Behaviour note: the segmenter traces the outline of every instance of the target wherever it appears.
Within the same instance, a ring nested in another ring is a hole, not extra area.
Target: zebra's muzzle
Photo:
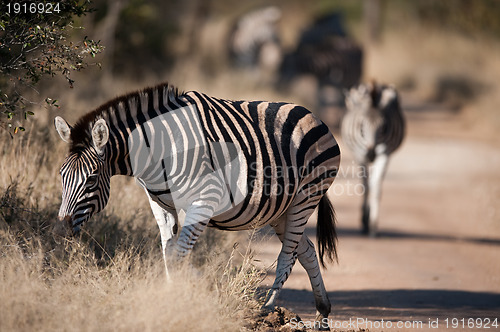
[[[72,217],[68,215],[69,216],[62,217],[58,217],[58,219],[55,223],[52,230],[55,235],[63,237],[74,235],[72,224]]]

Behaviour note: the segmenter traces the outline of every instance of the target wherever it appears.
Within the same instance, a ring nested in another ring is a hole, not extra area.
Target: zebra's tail
[[[334,209],[326,194],[321,199],[318,206],[318,217],[316,230],[317,234],[318,248],[320,262],[323,267],[326,268],[324,260],[325,253],[327,259],[332,262],[338,259],[336,247],[337,235],[335,227],[336,219]]]

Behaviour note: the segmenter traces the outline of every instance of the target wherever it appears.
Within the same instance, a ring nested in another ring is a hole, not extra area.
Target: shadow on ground
[[[473,292],[456,290],[421,290],[397,289],[395,290],[359,290],[330,292],[329,296],[332,302],[332,311],[331,318],[335,320],[349,320],[349,318],[366,318],[370,320],[400,320],[417,319],[426,322],[430,319],[461,318],[499,318],[500,306],[500,293]],[[302,310],[314,313],[314,300],[312,291],[288,289],[284,288],[280,294],[280,300],[287,304],[290,309],[295,311]]]
[[[391,239],[402,240],[411,239],[429,241],[463,242],[477,244],[496,245],[500,246],[500,239],[496,238],[484,238],[476,237],[456,236],[445,234],[433,234],[425,233],[407,232],[396,230],[381,230],[377,235],[377,239]],[[365,237],[367,236],[362,234],[360,229],[356,228],[339,227],[337,230],[338,237]],[[304,233],[309,237],[312,237],[316,235],[316,229],[311,227],[307,227]]]

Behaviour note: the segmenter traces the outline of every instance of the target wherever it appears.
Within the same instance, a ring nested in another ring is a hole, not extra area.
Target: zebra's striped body
[[[372,235],[376,235],[382,182],[388,165],[389,157],[401,144],[405,134],[405,123],[397,92],[393,87],[373,84],[362,84],[349,90],[346,94],[346,102],[347,112],[342,123],[342,139],[352,152],[358,164],[362,167],[363,181],[365,187],[362,211],[362,218],[363,232]]]
[[[118,174],[135,176],[149,195],[151,206],[160,229],[165,260],[185,257],[207,225],[226,230],[250,229],[270,224],[275,230],[283,244],[278,260],[276,279],[265,307],[272,310],[277,295],[297,258],[308,272],[315,295],[319,319],[329,316],[330,304],[322,280],[314,247],[311,242],[303,233],[306,224],[315,207],[319,205],[317,227],[320,258],[323,264],[323,254],[332,259],[336,256],[333,210],[325,194],[335,178],[340,160],[339,147],[326,125],[303,107],[285,103],[233,101],[214,98],[198,92],[180,93],[169,85],[161,85],[116,99],[85,116],[72,129],[62,118],[56,117],[56,127],[63,140],[71,142],[70,154],[61,168],[63,187],[63,198],[59,218],[71,224],[74,232],[78,231],[81,224],[103,208],[108,200],[110,176]],[[177,212],[182,209],[187,213],[182,230],[178,232]]]

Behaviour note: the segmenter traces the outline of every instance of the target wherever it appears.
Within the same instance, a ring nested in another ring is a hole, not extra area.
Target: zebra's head
[[[58,216],[59,221],[54,229],[61,235],[76,234],[80,231],[80,226],[94,214],[102,210],[108,202],[110,189],[110,175],[108,163],[106,162],[107,150],[106,146],[109,139],[109,129],[104,119],[77,124],[77,129],[72,128],[62,117],[56,117],[54,123],[57,131],[63,141],[73,144],[69,154],[61,167],[60,171],[62,182],[62,201]]]
[[[360,86],[353,87],[349,90],[345,92],[345,101],[346,107],[348,111],[357,112],[367,112],[371,109],[373,105],[372,96],[372,90],[370,86],[363,84],[358,85]]]
[[[357,112],[363,112],[367,113],[374,110],[382,112],[388,107],[398,103],[398,95],[396,89],[391,85],[385,85],[374,83],[362,84],[356,87],[352,87],[349,91],[345,91],[345,101],[347,110]]]

